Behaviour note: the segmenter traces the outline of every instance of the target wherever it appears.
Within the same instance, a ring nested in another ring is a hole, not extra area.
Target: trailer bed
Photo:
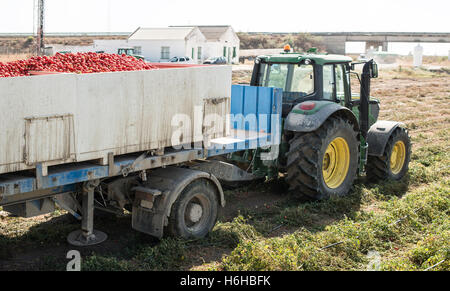
[[[223,117],[229,112],[231,89],[231,66],[193,66],[160,66],[158,70],[116,72],[85,74],[58,74],[5,78],[0,78],[0,107],[3,111],[0,115],[0,174],[32,169],[38,164],[42,164],[45,174],[46,167],[67,163],[88,161],[96,159],[106,166],[109,153],[120,155],[148,150],[158,150],[188,142],[202,142],[204,137],[202,130],[202,113]],[[171,138],[178,128],[170,124],[178,117],[189,118],[195,126],[186,127],[182,134],[182,139],[175,141]],[[229,134],[229,127],[223,122],[208,131],[211,138],[221,137]]]
[[[108,165],[102,165],[92,161],[56,165],[44,170],[42,164],[38,163],[35,170],[10,173],[0,175],[0,205],[7,205],[73,191],[83,182],[117,176],[126,176],[131,173],[145,170],[149,170],[235,152],[263,147],[280,145],[282,90],[274,88],[257,87],[234,85],[232,89],[231,104],[231,130],[228,136],[211,139],[198,148],[175,150],[171,148],[166,149],[164,153],[159,155],[152,155],[149,151],[137,152],[131,154],[115,155],[111,153],[108,157]],[[245,122],[255,118],[257,122]]]

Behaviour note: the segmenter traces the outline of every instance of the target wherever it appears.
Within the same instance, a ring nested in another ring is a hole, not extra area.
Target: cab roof
[[[317,64],[321,65],[333,63],[349,63],[353,61],[352,58],[346,56],[340,55],[317,54],[299,53],[279,53],[281,54],[267,55],[263,55],[258,57],[262,62],[273,63],[298,63],[304,60],[309,59],[313,61]]]

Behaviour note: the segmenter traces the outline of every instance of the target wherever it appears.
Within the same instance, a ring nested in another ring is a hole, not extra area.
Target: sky
[[[45,22],[45,31],[50,32],[132,32],[138,27],[162,27],[172,25],[209,25],[230,24],[236,31],[271,32],[329,32],[333,31],[412,32],[450,32],[450,22],[449,18],[450,0],[375,0],[371,1],[351,0],[317,0],[313,1],[287,0],[283,1],[263,0],[229,0],[225,1],[209,0],[165,0],[161,1],[129,0],[45,0],[46,9]],[[0,33],[31,32],[35,29],[33,12],[34,0],[0,0]]]

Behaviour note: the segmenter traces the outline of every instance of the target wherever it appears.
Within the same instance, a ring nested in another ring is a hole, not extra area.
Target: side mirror
[[[371,72],[371,78],[378,78],[378,67],[377,63],[373,62],[372,61]]]

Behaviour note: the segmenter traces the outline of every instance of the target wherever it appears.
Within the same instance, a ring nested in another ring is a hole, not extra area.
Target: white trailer
[[[119,155],[147,150],[161,150],[170,147],[229,135],[229,125],[225,120],[225,116],[230,110],[231,84],[231,68],[227,66],[198,66],[193,67],[162,69],[146,71],[121,72],[90,74],[61,74],[0,79],[0,107],[3,112],[0,117],[0,174],[36,168],[37,163],[42,165],[46,176],[46,168],[57,164],[97,160],[103,165],[108,164],[108,154]],[[215,114],[223,120],[210,129],[203,126],[204,114]],[[186,118],[192,122],[191,126],[183,126],[184,132],[178,133],[180,129],[171,124],[180,119],[186,122]],[[173,138],[177,132],[180,140]]]
[[[81,230],[69,234],[68,243],[79,246],[96,244],[105,240],[107,235],[93,228],[94,209],[110,212],[119,213],[126,209],[132,212],[132,228],[161,239],[165,231],[184,238],[205,236],[215,225],[219,207],[226,205],[220,182],[249,181],[257,177],[231,164],[209,160],[209,157],[273,146],[276,153],[280,141],[282,89],[231,85],[231,67],[212,67],[172,68],[150,71],[107,73],[84,75],[67,74],[0,79],[0,107],[3,112],[0,116],[0,204],[4,210],[23,217],[31,217],[51,212],[57,204],[81,221]],[[191,127],[181,127],[171,122],[173,116],[182,113],[185,119],[195,119],[196,111],[200,112],[200,135]],[[170,137],[178,130],[181,137],[175,140]],[[266,154],[266,159],[276,159],[277,155]],[[193,147],[173,148],[182,143]],[[228,115],[237,116],[231,123]],[[247,120],[255,120],[252,125]]]

